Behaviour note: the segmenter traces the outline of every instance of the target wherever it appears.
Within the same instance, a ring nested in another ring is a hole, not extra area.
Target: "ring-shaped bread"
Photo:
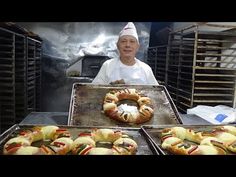
[[[167,128],[163,129],[161,133],[161,142],[162,140],[161,148],[165,149],[173,154],[182,155],[224,155],[229,152],[236,153],[236,127],[232,126],[219,126],[214,128],[210,131],[206,132],[202,131],[195,131],[191,129],[181,127],[177,127]],[[187,142],[183,140],[189,140]],[[195,143],[189,143],[193,141]]]
[[[90,132],[84,133],[79,134],[78,138],[73,142],[72,147],[72,154],[79,155],[133,155],[136,153],[138,146],[136,142],[127,135],[124,134],[120,131],[115,131],[111,129],[94,129]]]
[[[14,137],[10,139],[4,144],[3,153],[3,154],[8,155],[64,155],[68,153],[71,149],[71,144],[72,146],[73,141],[69,132],[67,129],[63,129],[56,126],[45,126],[41,127],[34,127],[29,129],[25,129],[19,132],[16,137]],[[46,141],[50,140],[52,141],[50,144],[46,145],[41,145],[40,147],[32,146],[32,143],[42,140]]]
[[[124,89],[120,90],[113,90],[107,93],[105,96],[103,103],[103,110],[106,116],[107,116],[112,119],[117,120],[121,122],[130,123],[140,124],[149,121],[153,116],[154,112],[152,102],[150,98],[142,94],[135,89]],[[118,109],[117,103],[123,100],[132,100],[138,103],[138,110],[135,112],[122,111]]]

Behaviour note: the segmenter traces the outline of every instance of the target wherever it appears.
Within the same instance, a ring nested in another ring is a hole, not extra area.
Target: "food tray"
[[[128,128],[116,127],[94,126],[89,127],[83,126],[84,127],[74,126],[57,126],[60,128],[64,128],[68,129],[72,136],[72,138],[74,141],[77,137],[79,133],[97,128],[107,128],[115,130],[119,130],[128,135],[136,142],[138,146],[138,151],[137,149],[136,155],[159,155],[158,151],[154,148],[153,144],[146,140],[145,136],[143,136],[143,131],[139,128]],[[15,137],[16,133],[20,131],[18,130],[30,128],[37,126],[46,126],[44,125],[29,125],[25,124],[23,125],[15,124],[1,135],[0,138],[0,154],[3,154],[3,147],[4,145],[10,138]],[[35,142],[31,145],[38,147],[39,147],[43,144],[48,144],[51,142],[49,141],[37,141],[39,142]],[[70,155],[70,154],[71,153],[67,154]]]
[[[141,125],[154,125],[177,124],[182,123],[181,119],[175,106],[165,87],[163,86],[155,86],[133,85],[123,85],[119,86],[101,85],[84,84],[74,83],[72,90],[70,106],[69,114],[68,119],[68,125],[74,125],[87,126],[91,125],[96,126],[104,126],[135,127],[141,127]],[[114,90],[124,89],[127,88],[134,88],[145,95],[151,98],[154,108],[154,115],[151,120],[145,123],[137,125],[138,124],[130,124],[116,121],[111,119],[105,115],[102,111],[103,105],[103,101],[105,96],[109,91]]]
[[[141,127],[143,134],[147,139],[147,141],[151,142],[156,149],[160,155],[174,155],[169,152],[161,147],[161,131],[165,128],[169,128],[178,126],[179,127],[189,128],[198,131],[208,131],[213,130],[211,129],[221,126],[225,126],[223,125],[181,125],[177,124],[175,125],[165,125],[157,126],[149,125],[145,125]],[[184,140],[184,141],[195,144],[195,143]],[[234,153],[228,152],[226,152],[230,155]],[[236,126],[236,123],[235,125],[231,124],[233,125],[231,126]]]

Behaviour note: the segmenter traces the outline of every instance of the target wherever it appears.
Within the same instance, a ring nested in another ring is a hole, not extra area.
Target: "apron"
[[[128,84],[146,84],[146,77],[145,73],[142,68],[141,66],[140,68],[137,60],[135,64],[136,65],[130,66],[125,65],[118,59],[116,62],[113,72],[111,74],[111,81],[115,81],[117,80],[124,79],[125,83]]]

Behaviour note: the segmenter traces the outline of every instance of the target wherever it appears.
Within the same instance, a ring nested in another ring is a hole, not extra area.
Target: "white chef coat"
[[[95,78],[92,83],[95,84],[108,84],[117,80],[119,80],[124,79],[125,83],[125,84],[136,85],[159,85],[154,75],[150,66],[143,62],[135,58],[135,64],[131,66],[124,65],[120,60],[119,58],[114,58],[106,61],[105,61],[100,70]]]

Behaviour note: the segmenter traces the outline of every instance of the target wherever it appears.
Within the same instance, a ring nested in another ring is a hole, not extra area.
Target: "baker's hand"
[[[122,80],[117,80],[109,83],[112,85],[121,84],[125,84],[125,83],[124,79],[120,79]]]

